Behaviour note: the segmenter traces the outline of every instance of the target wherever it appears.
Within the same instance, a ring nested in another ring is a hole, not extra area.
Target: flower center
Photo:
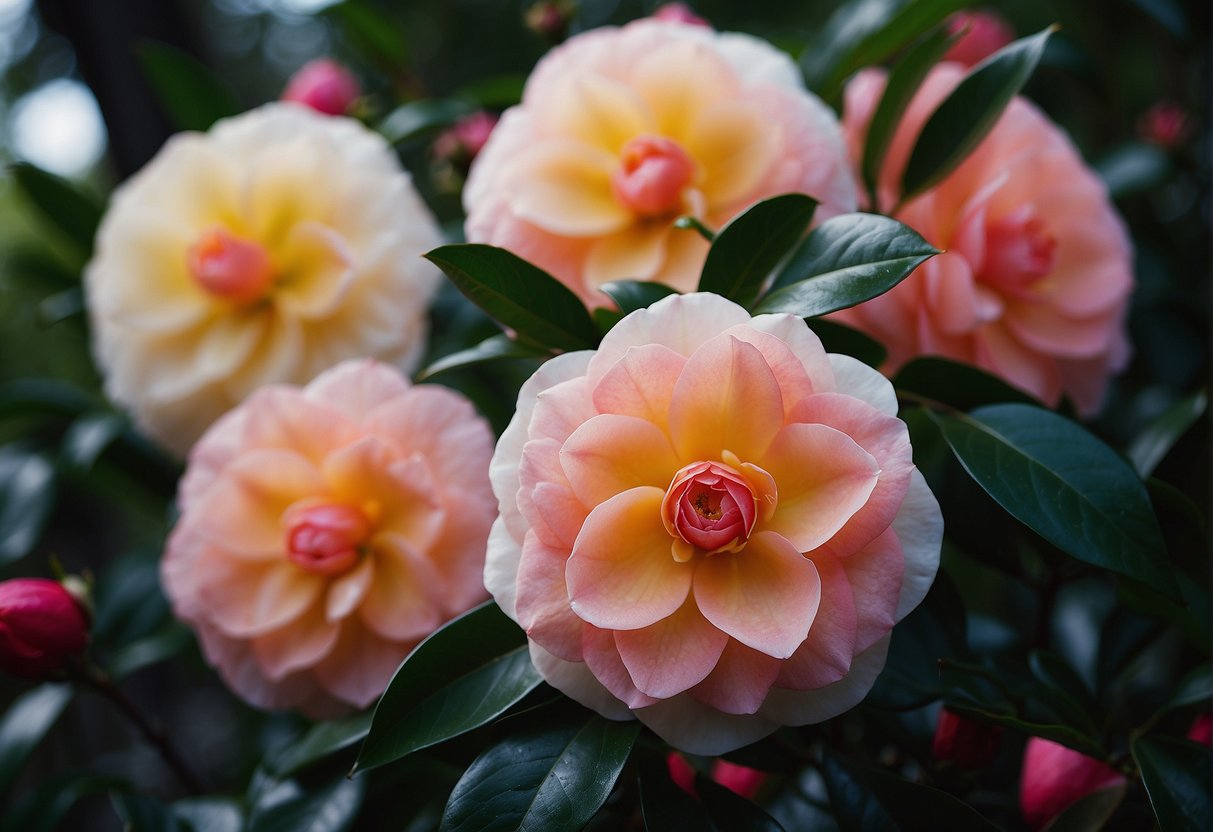
[[[357,562],[362,546],[369,535],[371,524],[365,512],[353,506],[339,503],[329,503],[293,507],[287,511],[285,518],[288,558],[307,571],[327,575],[334,575],[347,570]]]
[[[1041,220],[1031,215],[1013,214],[992,224],[987,228],[985,262],[981,277],[982,282],[992,286],[1008,296],[1023,300],[1031,300],[1038,296],[1036,283],[1051,273],[1056,263],[1056,239]]]
[[[751,464],[742,464],[733,454],[725,452],[726,462],[701,461],[686,466],[675,474],[662,502],[662,520],[673,539],[672,554],[679,561],[688,560],[697,550],[709,554],[725,551],[739,551],[744,547],[759,519],[766,519],[774,509],[776,494],[774,481],[767,472]]]
[[[208,292],[220,298],[238,303],[248,303],[261,299],[269,289],[275,277],[274,265],[264,247],[255,242],[237,237],[225,229],[217,227],[205,231],[189,249],[187,255],[190,274]]]
[[[624,205],[642,217],[651,218],[670,214],[681,210],[683,191],[694,177],[695,163],[677,143],[669,139],[655,136],[639,136],[628,141],[622,149],[619,168],[612,174],[611,181],[615,196]]]

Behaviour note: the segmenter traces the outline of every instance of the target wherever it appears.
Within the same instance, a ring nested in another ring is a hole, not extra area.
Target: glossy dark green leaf
[[[100,456],[128,427],[127,419],[122,415],[111,412],[96,412],[83,415],[70,426],[63,437],[60,448],[60,462],[66,470],[76,474],[85,474],[90,470]]]
[[[710,828],[704,804],[693,797],[672,781],[665,758],[654,754],[641,755],[639,762],[639,790],[642,815],[646,832],[702,832]]]
[[[815,318],[808,322],[810,329],[818,336],[827,352],[849,355],[874,368],[879,368],[887,357],[887,350],[882,344],[870,336],[856,329],[829,319]]]
[[[937,183],[962,162],[995,125],[1005,108],[1030,77],[1043,53],[1046,42],[1054,30],[1050,28],[1035,35],[1015,41],[974,67],[956,89],[939,106],[927,120],[911,152],[902,181],[902,201],[906,200]]]
[[[73,183],[27,163],[17,163],[10,166],[9,170],[20,189],[45,220],[57,228],[84,253],[91,251],[94,237],[103,212],[103,207],[97,200]]]
[[[74,417],[101,404],[100,399],[70,384],[56,379],[42,378],[26,378],[0,383],[0,419],[20,417]]]
[[[276,777],[286,777],[318,760],[363,741],[370,731],[372,716],[371,711],[348,717],[316,723],[298,739],[274,754],[266,763],[269,772]]]
[[[599,289],[613,300],[624,315],[642,308],[646,308],[664,297],[679,293],[675,289],[659,282],[651,281],[613,281],[602,284]]]
[[[14,561],[28,554],[38,542],[55,502],[56,491],[54,465],[43,455],[15,443],[0,448],[0,564]]]
[[[920,826],[926,818],[930,819],[930,828],[939,832],[999,832],[999,827],[992,823],[976,810],[945,791],[910,781],[889,773],[873,770],[865,773],[867,785],[893,819],[906,829],[913,829]]]
[[[769,814],[755,803],[737,794],[700,773],[695,779],[695,789],[707,810],[707,814],[718,829],[734,832],[784,832],[784,827]]]
[[[861,171],[872,205],[879,205],[877,190],[880,173],[894,134],[901,121],[907,107],[927,75],[959,37],[959,33],[953,35],[942,27],[928,34],[891,69],[883,94],[869,123],[864,144]]]
[[[474,102],[481,108],[502,109],[518,104],[521,99],[526,80],[525,76],[513,74],[487,77],[462,86],[456,91],[456,97]]]
[[[453,789],[442,819],[441,832],[504,832],[508,830],[545,830],[549,832],[577,832],[596,814],[609,795],[628,757],[641,727],[637,721],[615,722],[596,715],[584,723],[567,726],[556,726],[514,735],[487,749],[473,762]]]
[[[43,684],[22,694],[10,704],[0,720],[0,797],[10,789],[23,770],[26,759],[57,721],[71,699],[73,691],[69,684]]]
[[[1039,699],[1049,706],[1070,724],[1081,727],[1086,733],[1093,735],[1100,731],[1095,719],[1101,710],[1083,681],[1066,661],[1054,652],[1038,649],[1028,654],[1028,665],[1033,675],[1040,684],[1035,691]]]
[[[1127,791],[1127,784],[1122,783],[1086,794],[1060,813],[1047,826],[1048,832],[1096,832],[1105,828],[1107,822],[1120,806]]]
[[[828,101],[835,101],[846,78],[862,67],[882,62],[907,44],[921,36],[952,13],[968,4],[969,0],[853,0],[838,8],[806,48],[800,59],[808,85]]]
[[[807,318],[814,317],[856,305],[886,292],[906,277],[923,262],[939,252],[914,230],[891,218],[873,214],[855,213],[834,217],[822,223],[808,235],[780,270],[769,293],[758,302],[754,313],[785,312]]]
[[[1024,736],[1039,736],[1066,746],[1087,755],[1101,759],[1106,757],[1106,752],[1096,739],[1073,727],[1058,724],[1036,722],[1011,714],[988,709],[958,700],[948,700],[947,707],[958,714],[982,721],[1008,728]]]
[[[535,344],[556,349],[573,350],[597,346],[597,330],[589,314],[575,294],[546,272],[503,249],[481,244],[442,245],[425,256],[442,269],[461,292],[499,322]]]
[[[185,823],[195,832],[241,832],[244,828],[244,818],[241,804],[235,800],[217,797],[201,797],[179,800],[172,804],[172,810],[175,817]]]
[[[981,407],[968,417],[934,415],[949,445],[970,476],[1011,515],[1078,560],[1134,578],[1177,600],[1180,594],[1145,487],[1130,466],[1117,453],[1076,424],[1052,412],[1020,403]]]
[[[378,64],[381,69],[389,72],[406,70],[409,58],[409,48],[401,28],[382,10],[362,0],[346,0],[323,9],[323,14],[334,19],[355,50],[369,61]]]
[[[184,130],[206,131],[217,120],[240,113],[241,108],[229,91],[205,65],[188,53],[166,44],[153,41],[144,41],[138,48],[139,62],[160,106],[177,128]]]
[[[514,340],[504,333],[500,333],[484,340],[472,347],[442,357],[423,369],[418,375],[418,380],[423,380],[451,370],[504,359],[541,359],[550,357],[551,353]]]
[[[843,832],[897,832],[900,828],[864,782],[835,754],[827,750],[823,754],[822,771],[835,820]]]
[[[123,678],[141,669],[177,656],[193,642],[193,633],[176,620],[166,620],[157,631],[126,644],[110,653],[105,664],[108,674],[115,680]]]
[[[979,406],[1002,403],[1038,404],[1031,396],[1009,385],[1003,380],[976,367],[933,356],[912,359],[893,376],[893,383],[898,392],[906,392],[933,402],[939,402],[961,410],[967,411]]]
[[[116,792],[111,795],[115,809],[127,829],[133,832],[188,832],[185,826],[168,805],[154,798],[141,794],[126,792]]]
[[[474,110],[473,106],[464,101],[456,99],[424,99],[405,103],[394,110],[379,124],[378,129],[393,145],[448,126]]]
[[[1132,744],[1132,751],[1160,828],[1169,832],[1196,832],[1207,829],[1209,820],[1213,815],[1213,798],[1209,785],[1213,775],[1213,749],[1189,741],[1159,736],[1138,737]]]
[[[1139,434],[1127,448],[1127,455],[1142,478],[1148,477],[1176,443],[1200,418],[1207,409],[1207,394],[1203,390],[1179,400]]]
[[[42,299],[36,307],[36,320],[41,327],[50,327],[83,316],[86,306],[82,287],[75,286],[50,295]]]
[[[774,197],[755,204],[734,218],[718,232],[708,252],[698,286],[699,291],[716,293],[746,307],[754,302],[771,274],[803,237],[813,216],[818,202],[807,195],[793,193]]]
[[[481,726],[499,716],[537,686],[542,680],[530,660],[525,633],[492,602],[488,602],[445,625],[420,644],[407,658],[393,678],[375,710],[371,730],[359,754],[355,770],[374,768]]]
[[[247,828],[248,832],[343,832],[352,828],[365,795],[367,780],[363,778],[346,779],[341,778],[320,788],[308,788],[289,798],[258,809],[251,818]]]
[[[1190,672],[1179,684],[1165,707],[1167,711],[1213,700],[1213,669],[1207,664]]]
[[[592,312],[592,317],[598,330],[604,335],[623,319],[624,314],[616,310],[603,307],[597,307]]]
[[[0,829],[28,832],[58,832],[65,828],[63,820],[77,802],[84,797],[112,791],[129,790],[131,785],[122,778],[94,774],[90,772],[71,771],[42,781],[13,801],[0,818]]]
[[[1103,181],[1112,199],[1121,199],[1143,193],[1161,185],[1174,173],[1175,168],[1167,154],[1155,145],[1133,142],[1118,147],[1101,158],[1094,165],[1095,171]]]

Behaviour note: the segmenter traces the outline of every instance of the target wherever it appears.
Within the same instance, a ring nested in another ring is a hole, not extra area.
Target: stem
[[[191,795],[200,795],[208,793],[208,788],[171,743],[163,731],[153,726],[135,704],[106,676],[96,669],[82,662],[69,666],[69,674],[74,680],[82,683],[108,700],[117,707],[159,753],[169,767]]]

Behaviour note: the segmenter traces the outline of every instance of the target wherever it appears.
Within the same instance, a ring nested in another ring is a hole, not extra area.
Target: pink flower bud
[[[964,768],[979,768],[988,764],[993,758],[1001,745],[1003,729],[999,726],[984,723],[961,716],[944,707],[939,714],[932,746],[932,752],[937,760],[953,762]]]
[[[39,679],[61,669],[69,658],[81,654],[87,642],[89,626],[88,616],[72,594],[59,583],[50,579],[19,578],[0,582],[0,669],[21,678]]]
[[[696,14],[687,4],[679,2],[671,2],[660,7],[651,15],[654,19],[702,26],[711,28],[711,24],[705,19]]]
[[[662,518],[667,530],[673,538],[672,551],[674,559],[685,563],[697,549],[709,553],[740,550],[748,540],[760,516],[766,520],[774,508],[776,493],[774,482],[767,472],[749,463],[734,465],[704,461],[685,466],[675,474],[662,502]]]
[[[281,97],[285,101],[298,102],[327,115],[344,115],[361,93],[360,85],[356,77],[345,67],[330,59],[317,59],[306,64],[291,77]]]
[[[747,799],[753,798],[767,778],[767,773],[718,758],[711,768],[711,779],[720,785]],[[695,770],[683,755],[672,751],[667,757],[667,768],[674,783],[684,791],[693,796],[698,796],[695,786]]]
[[[642,135],[629,140],[620,153],[620,167],[612,174],[611,183],[616,199],[641,217],[658,217],[682,211],[683,191],[693,181],[696,171],[695,164],[679,144],[664,137]]]
[[[1137,131],[1140,138],[1165,150],[1173,150],[1190,136],[1190,119],[1187,110],[1174,101],[1159,101],[1142,114],[1137,123]]]
[[[187,251],[187,262],[190,274],[200,286],[213,296],[237,303],[250,303],[263,297],[272,285],[275,275],[275,269],[265,248],[257,243],[237,237],[221,227],[206,230]]]
[[[1007,22],[998,14],[988,11],[975,10],[958,12],[948,19],[948,31],[953,34],[967,30],[945,55],[944,60],[960,63],[967,67],[974,66],[1015,39],[1015,32]]]
[[[525,12],[525,25],[533,32],[541,37],[554,43],[562,42],[567,35],[570,22],[576,10],[576,4],[570,0],[540,0],[531,5]]]
[[[1090,793],[1125,782],[1126,778],[1106,763],[1054,742],[1040,737],[1033,737],[1027,742],[1020,784],[1020,808],[1031,830],[1039,830],[1072,804]]]
[[[435,160],[449,163],[465,172],[484,146],[497,123],[498,117],[485,111],[478,111],[459,120],[448,129],[439,134],[432,145],[432,153]]]
[[[1197,716],[1190,727],[1186,735],[1187,739],[1206,746],[1213,746],[1213,717],[1207,711]]]

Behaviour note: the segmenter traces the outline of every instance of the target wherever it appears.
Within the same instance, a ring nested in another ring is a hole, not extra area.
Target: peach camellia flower
[[[610,302],[596,287],[617,279],[656,280],[684,291],[695,289],[708,245],[697,233],[672,227],[678,215],[693,215],[710,226],[720,226],[754,202],[786,192],[805,192],[821,201],[820,218],[855,209],[857,195],[834,114],[804,88],[794,62],[768,44],[743,34],[720,34],[705,26],[646,19],[618,28],[597,29],[575,37],[543,58],[528,80],[521,105],[507,110],[472,168],[464,193],[467,240],[503,247],[551,272],[594,307]]]
[[[1053,406],[1066,394],[1082,415],[1093,415],[1101,404],[1109,376],[1124,366],[1129,350],[1123,322],[1133,282],[1131,252],[1127,234],[1102,185],[1063,133],[1025,99],[1016,97],[978,148],[946,178],[897,210],[895,216],[945,252],[929,260],[892,291],[836,316],[874,336],[888,348],[890,373],[915,356],[933,354],[979,366]],[[878,183],[880,209],[890,211],[898,203],[896,188],[918,134],[931,112],[961,80],[964,72],[955,64],[941,64],[931,72],[897,129]],[[878,70],[864,70],[847,85],[844,124],[854,159],[860,158],[867,127],[884,88],[884,75]]]
[[[848,356],[828,355],[801,319],[788,315],[751,316],[742,307],[713,294],[669,297],[620,321],[596,350],[563,354],[543,365],[521,390],[516,415],[498,443],[490,471],[501,514],[490,535],[484,581],[503,610],[528,631],[532,660],[549,683],[611,719],[635,716],[680,750],[716,755],[758,739],[779,727],[821,721],[852,707],[864,697],[884,664],[891,627],[923,599],[937,568],[942,531],[939,506],[916,468],[891,385],[880,374]]]
[[[421,638],[486,597],[481,578],[486,540],[494,509],[488,477],[493,435],[462,396],[436,385],[411,386],[395,369],[370,361],[347,361],[320,375],[303,389],[280,384],[264,388],[215,423],[194,447],[179,493],[180,518],[169,541],[161,574],[176,615],[194,627],[206,656],[236,693],[259,708],[296,708],[315,718],[370,705],[383,691],[398,665]]]
[[[143,430],[182,455],[211,422],[260,386],[275,382],[304,383],[344,359],[369,356],[412,370],[425,343],[427,303],[438,283],[438,271],[419,256],[442,241],[437,225],[383,138],[351,119],[325,116],[297,104],[272,104],[216,124],[208,134],[187,133],[171,138],[155,159],[117,190],[97,236],[96,252],[84,275],[97,359],[105,374],[108,395],[131,410]]]

